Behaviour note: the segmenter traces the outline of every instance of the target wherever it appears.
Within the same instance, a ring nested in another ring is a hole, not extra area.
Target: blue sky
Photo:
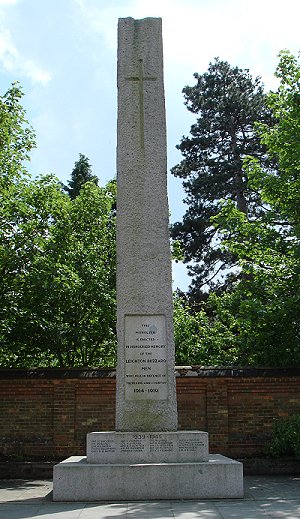
[[[37,149],[32,153],[31,170],[34,174],[53,173],[66,183],[80,152],[89,157],[93,170],[103,185],[115,175],[116,121],[117,96],[116,81],[117,19],[121,17],[143,18],[149,16],[158,16],[163,18],[164,57],[168,144],[168,169],[180,161],[181,157],[175,147],[183,135],[187,135],[194,118],[183,106],[182,87],[194,84],[193,72],[203,73],[216,56],[242,68],[249,68],[252,74],[261,76],[267,89],[276,89],[277,83],[273,76],[279,51],[285,47],[297,55],[300,49],[299,30],[300,0],[294,0],[192,0],[0,0],[0,75],[1,95],[5,92],[14,80],[19,80],[25,93],[24,103],[28,118],[37,133]],[[169,177],[169,201],[172,221],[178,221],[184,212],[183,193],[180,180]],[[184,265],[176,265],[173,272],[174,286],[186,290],[188,283]]]

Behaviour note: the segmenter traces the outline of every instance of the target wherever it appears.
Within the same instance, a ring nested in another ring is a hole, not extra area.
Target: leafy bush
[[[300,459],[300,415],[295,414],[287,418],[278,419],[274,422],[273,429],[273,433],[270,448],[269,447],[270,452],[274,457],[287,456],[294,456],[298,459]]]

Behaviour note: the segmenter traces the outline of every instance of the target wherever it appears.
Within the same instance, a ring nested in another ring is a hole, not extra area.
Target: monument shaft
[[[127,18],[119,20],[118,35],[118,117],[117,172],[117,321],[118,345],[116,431],[173,431],[177,429],[177,414],[174,371],[174,355],[171,262],[168,225],[166,132],[161,19],[148,18],[141,20]]]
[[[171,263],[168,226],[165,105],[164,100],[161,20],[150,18],[139,20],[127,18],[119,21],[118,76],[117,223],[117,316],[118,350],[116,415],[116,431],[92,432],[87,435],[87,457],[74,456],[54,466],[53,500],[57,501],[138,500],[219,498],[224,497],[243,497],[243,483],[242,464],[218,455],[209,456],[207,431],[177,431],[177,415],[174,364]]]

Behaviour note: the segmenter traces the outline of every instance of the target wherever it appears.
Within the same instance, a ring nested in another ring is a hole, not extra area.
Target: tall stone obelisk
[[[148,18],[141,20],[127,18],[119,20],[118,33],[118,130],[117,163],[117,319],[118,345],[116,423],[116,431],[173,431],[177,429],[177,411],[175,390],[171,263],[168,222],[166,129],[163,71],[162,31],[160,18]]]
[[[116,431],[93,431],[87,435],[87,456],[73,456],[54,467],[53,499],[57,501],[71,501],[216,498],[225,497],[243,497],[242,465],[222,456],[209,456],[207,431],[177,431],[177,417],[174,366],[174,342],[173,337],[171,263],[168,229],[168,222],[165,107],[164,100],[161,19],[149,18],[143,20],[119,19],[118,78],[117,216],[117,314],[118,354],[116,409]]]

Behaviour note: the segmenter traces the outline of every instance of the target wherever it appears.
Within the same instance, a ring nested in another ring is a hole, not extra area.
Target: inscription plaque
[[[125,315],[125,400],[166,400],[168,396],[167,385],[167,366],[166,343],[166,320],[164,315]]]
[[[115,432],[89,433],[87,436],[87,455],[88,463],[151,463],[161,462],[179,463],[201,461],[207,461],[208,457],[208,437],[207,433],[199,431],[179,431],[177,432]]]

